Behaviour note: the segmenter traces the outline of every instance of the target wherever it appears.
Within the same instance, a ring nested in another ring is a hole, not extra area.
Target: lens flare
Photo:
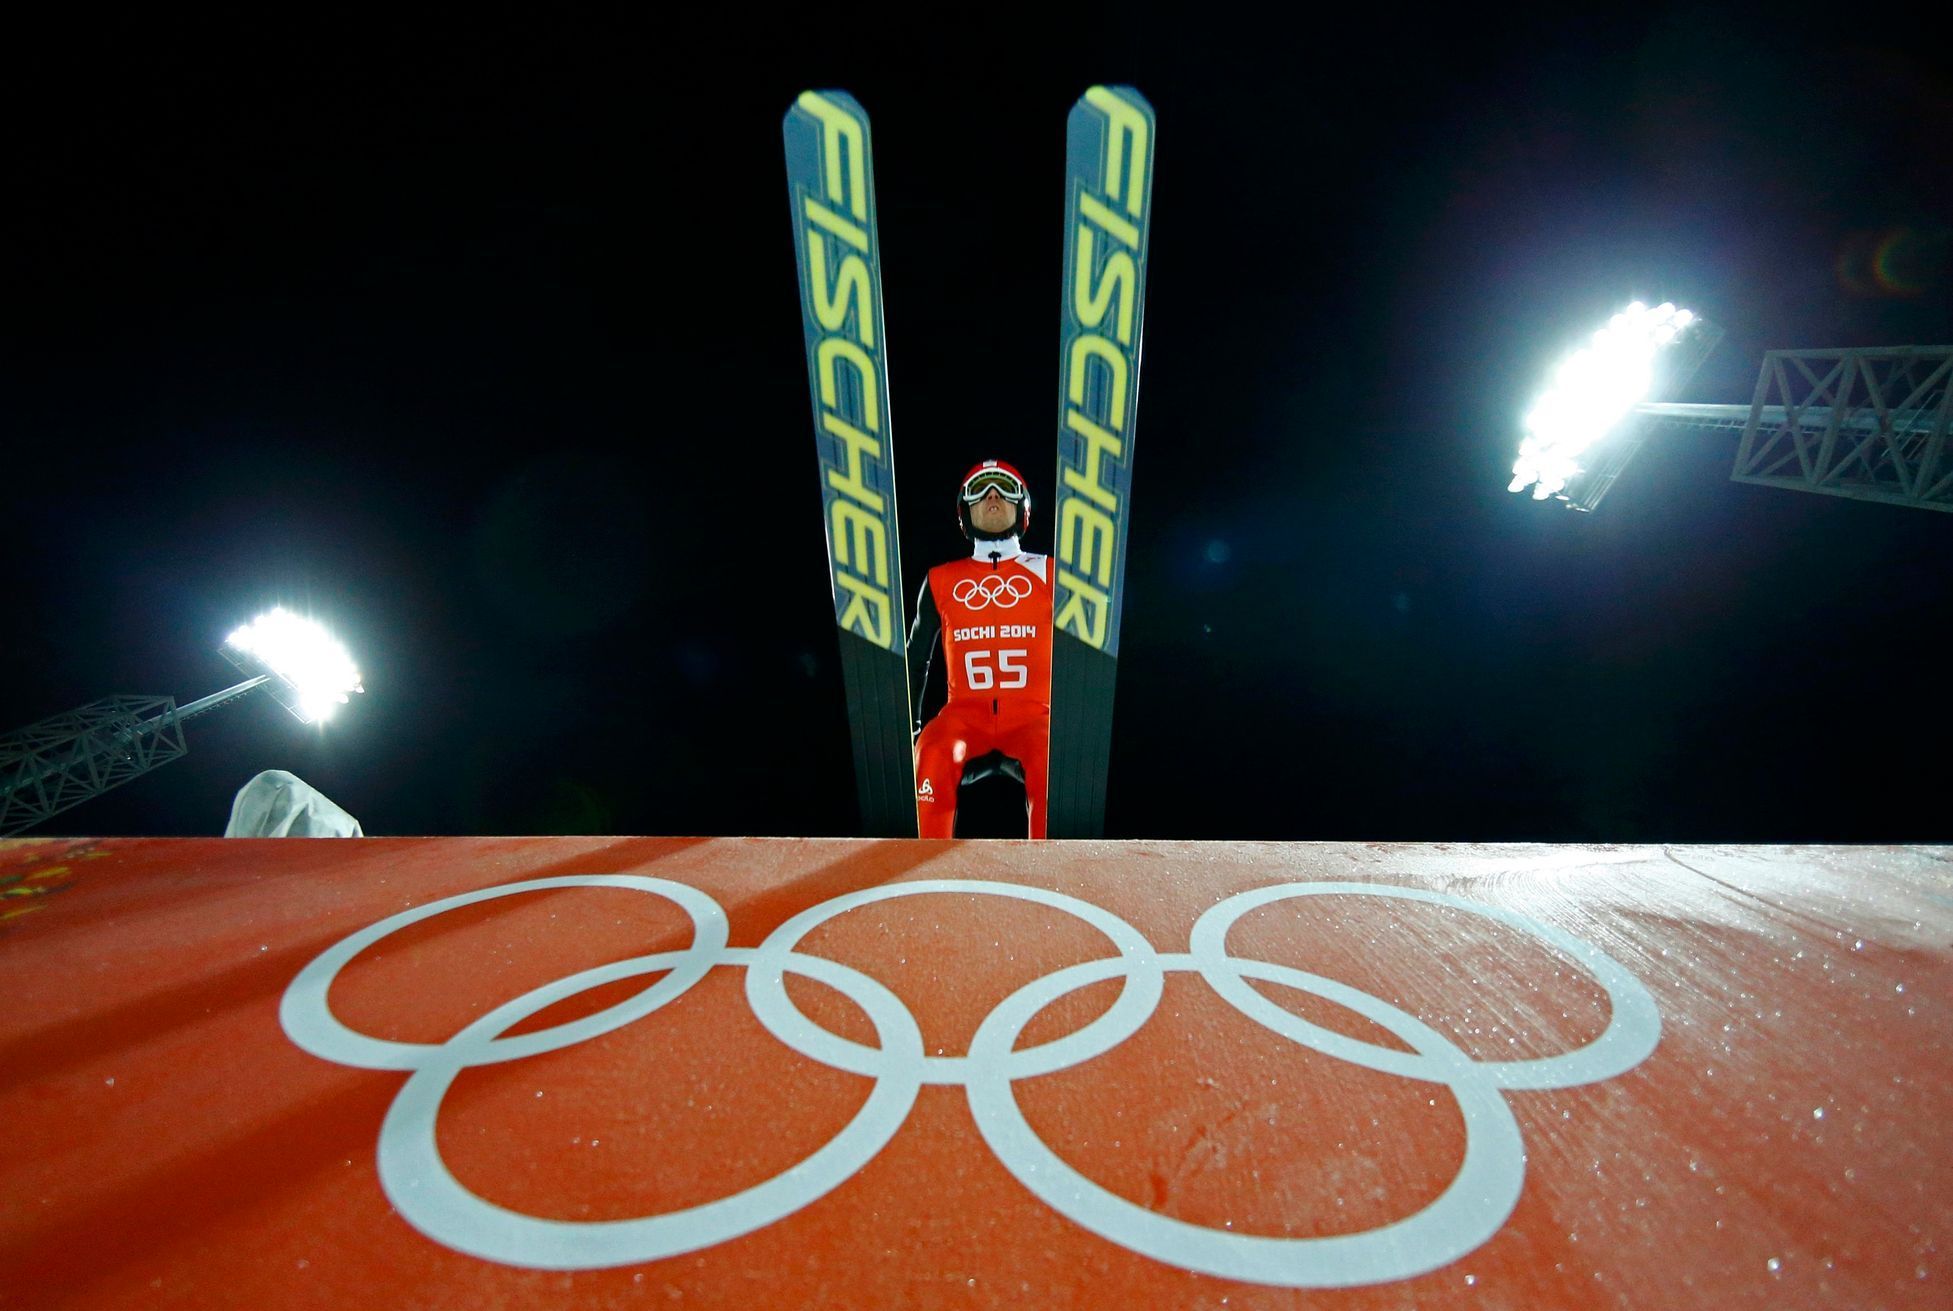
[[[350,692],[363,692],[361,676],[345,647],[329,634],[321,624],[277,607],[230,633],[226,643],[254,657],[295,688],[299,711],[312,720],[323,721],[347,701]]]
[[[1525,433],[1508,491],[1519,492],[1531,486],[1534,499],[1541,500],[1560,492],[1583,469],[1578,457],[1609,434],[1647,394],[1654,382],[1654,361],[1662,349],[1676,341],[1697,320],[1696,314],[1667,302],[1651,308],[1636,300],[1593,335],[1591,342],[1560,363],[1547,390],[1524,417]]]

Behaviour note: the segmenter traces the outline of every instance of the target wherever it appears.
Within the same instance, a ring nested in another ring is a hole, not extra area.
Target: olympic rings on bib
[[[781,923],[757,948],[730,948],[724,910],[700,890],[656,877],[592,874],[537,879],[460,894],[391,916],[342,940],[303,968],[282,997],[279,1019],[293,1043],[341,1065],[411,1071],[383,1121],[378,1142],[379,1179],[394,1208],[423,1234],[458,1251],[511,1265],[558,1270],[614,1267],[689,1253],[758,1230],[811,1204],[858,1172],[901,1129],[922,1085],[961,1086],[988,1149],[1031,1194],[1087,1231],[1153,1260],[1220,1277],[1293,1288],[1349,1287],[1406,1279],[1458,1260],[1497,1233],[1518,1204],[1526,1151],[1507,1093],[1578,1086],[1617,1076],[1644,1061],[1659,1042],[1662,1021],[1650,993],[1624,966],[1588,942],[1519,913],[1417,888],[1357,883],[1287,883],[1230,896],[1198,917],[1184,953],[1158,953],[1135,927],[1093,903],[1046,889],[982,880],[914,880],[834,897]],[[1146,1209],[1087,1179],[1038,1136],[1018,1107],[1015,1082],[1084,1064],[1112,1050],[1154,1018],[1168,971],[1196,973],[1226,1002],[1274,1036],[1368,1069],[1445,1086],[1459,1103],[1467,1138],[1460,1172],[1436,1199],[1411,1216],[1362,1233],[1285,1239],[1204,1227]],[[809,1060],[874,1080],[869,1098],[835,1138],[785,1172],[729,1196],[664,1215],[575,1223],[522,1215],[480,1198],[455,1179],[441,1159],[435,1131],[444,1096],[462,1070],[570,1047],[675,1003],[710,970],[744,967],[746,1001],[771,1035]],[[1608,994],[1611,1016],[1600,1036],[1569,1053],[1518,1060],[1479,1060],[1395,1004],[1332,979],[1227,953],[1226,934],[1244,914],[1279,901],[1317,895],[1375,896],[1440,905],[1484,917],[1534,936],[1591,975]],[[628,888],[672,901],[693,921],[691,945],[594,967],[539,987],[489,1011],[443,1043],[392,1042],[356,1033],[331,1014],[327,993],[338,974],[361,951],[401,928],[463,906],[518,893],[568,887]],[[916,1018],[886,986],[854,968],[797,949],[807,933],[836,916],[886,900],[935,893],[1005,897],[1063,911],[1104,934],[1117,954],[1059,969],[1018,988],[981,1021],[964,1057],[927,1056]],[[1409,1051],[1354,1039],[1305,1021],[1248,986],[1252,978],[1308,992],[1361,1015],[1402,1039]],[[783,983],[787,972],[813,978],[846,996],[870,1019],[877,1046],[847,1040],[809,1020],[792,1002]],[[1046,1007],[1080,989],[1110,979],[1122,980],[1114,1005],[1079,1030],[1025,1049],[1015,1044]],[[627,1000],[580,1019],[510,1038],[508,1030],[552,1004],[608,983],[662,972],[665,976]]]
[[[952,588],[952,599],[972,610],[980,610],[994,604],[999,608],[1012,608],[1032,594],[1032,582],[1020,575],[993,574],[980,579],[960,579]]]

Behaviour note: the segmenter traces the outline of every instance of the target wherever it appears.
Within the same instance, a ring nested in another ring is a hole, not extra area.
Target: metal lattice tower
[[[187,751],[173,697],[116,696],[99,700],[20,729],[0,740],[0,836],[9,836],[179,757]]]
[[[1636,411],[1654,421],[1706,429],[1742,431],[1731,480],[1941,511],[1953,511],[1953,462],[1946,449],[1953,404],[1953,346],[1906,346],[1881,348],[1773,351],[1766,353],[1751,406],[1680,403],[1643,403]]]
[[[102,699],[38,722],[0,737],[0,837],[10,836],[187,754],[181,723],[271,681],[271,675],[260,675],[179,708],[172,697],[119,696]]]

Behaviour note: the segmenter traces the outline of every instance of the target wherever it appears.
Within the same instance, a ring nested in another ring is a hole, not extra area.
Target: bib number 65
[[[1028,685],[1027,649],[1002,649],[994,652],[994,668],[992,664],[993,651],[979,648],[966,651],[964,657],[966,685],[973,690],[1006,689],[1022,688]]]

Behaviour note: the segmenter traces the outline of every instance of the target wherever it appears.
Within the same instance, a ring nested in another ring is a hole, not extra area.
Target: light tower
[[[220,649],[247,676],[238,683],[180,707],[168,696],[117,696],[98,700],[0,737],[0,837],[13,835],[187,753],[181,723],[263,687],[303,723],[321,722],[363,686],[360,675],[344,647],[315,622],[276,608],[232,633]]]
[[[1766,352],[1750,406],[1644,402],[1636,411],[1653,422],[1742,432],[1731,480],[1941,511],[1953,511],[1953,463],[1945,449],[1953,407],[1953,345]]]
[[[1527,432],[1509,489],[1562,500],[1574,509],[1593,510],[1657,424],[1741,433],[1732,481],[1953,512],[1953,462],[1946,449],[1953,399],[1953,345],[1766,352],[1751,404],[1712,404],[1663,399],[1683,387],[1723,334],[1690,312],[1666,303],[1651,310],[1636,302],[1593,336],[1593,341],[1562,363],[1548,390],[1525,419]]]

